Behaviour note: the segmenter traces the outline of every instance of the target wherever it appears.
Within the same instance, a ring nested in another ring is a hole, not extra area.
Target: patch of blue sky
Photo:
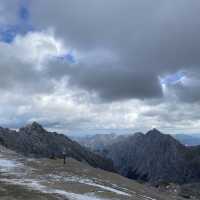
[[[16,36],[19,35],[24,35],[31,31],[34,31],[33,27],[29,25],[23,26],[20,24],[18,25],[0,25],[0,41],[7,43],[12,43]]]
[[[17,34],[18,32],[18,28],[16,26],[6,25],[7,26],[1,25],[0,28],[0,40],[6,43],[11,43]]]
[[[6,43],[12,43],[16,36],[19,35],[23,35],[29,32],[34,30],[32,26],[31,26],[29,21],[30,17],[30,12],[29,14],[28,6],[24,3],[22,3],[19,7],[18,16],[18,20],[17,24],[0,24],[0,41],[2,41]],[[23,0],[22,2],[24,2]]]
[[[74,54],[72,53],[74,52],[70,52],[68,53],[67,53],[63,55],[57,57],[57,59],[62,60],[60,61],[68,62],[70,64],[76,64],[77,62],[77,60]]]
[[[169,75],[161,79],[161,84],[168,85],[172,85],[176,84],[182,80],[185,76],[184,72],[180,71],[179,72]]]
[[[30,16],[28,8],[26,6],[22,5],[21,7],[20,5],[19,12],[19,19],[24,22],[30,21],[29,20]]]

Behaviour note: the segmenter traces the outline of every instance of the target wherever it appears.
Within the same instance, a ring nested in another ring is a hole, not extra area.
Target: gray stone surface
[[[35,122],[22,128],[18,131],[11,130],[3,128],[0,128],[0,144],[19,153],[21,153],[26,156],[39,157],[46,157],[50,158],[57,157],[62,157],[64,149],[66,152],[66,156],[71,157],[79,161],[85,162],[95,167],[100,168],[111,171],[113,171],[113,165],[111,161],[93,153],[88,150],[77,143],[71,140],[63,134],[58,134],[54,132],[48,132],[39,124]]]

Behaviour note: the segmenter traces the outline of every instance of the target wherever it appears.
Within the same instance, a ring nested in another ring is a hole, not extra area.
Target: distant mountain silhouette
[[[127,135],[119,135],[112,133],[110,134],[99,134],[86,136],[78,137],[74,137],[73,139],[82,145],[92,150],[93,151],[97,152],[101,152],[103,150],[108,146],[115,143],[120,141],[129,136]]]
[[[172,136],[183,144],[187,146],[193,146],[200,145],[200,135],[196,134],[198,135],[192,134],[194,135],[180,134],[175,134],[177,135],[172,135]]]
[[[19,131],[16,131],[3,128],[0,128],[0,144],[19,153],[26,155],[24,156],[45,157],[62,157],[64,150],[67,157],[71,157],[79,161],[85,162],[95,167],[101,168],[106,170],[113,171],[113,166],[112,161],[104,158],[91,152],[77,143],[71,140],[63,134],[58,134],[54,132],[49,132],[44,129],[41,125],[34,121],[33,123],[24,127],[19,129]]]

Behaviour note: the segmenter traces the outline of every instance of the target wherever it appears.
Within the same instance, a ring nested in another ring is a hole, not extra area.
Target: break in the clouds
[[[62,0],[58,2],[52,1],[43,1],[39,2],[35,1],[32,4],[31,11],[34,25],[40,28],[54,27],[57,34],[64,39],[66,44],[84,53],[96,51],[103,49],[113,55],[108,58],[103,58],[100,52],[96,54],[97,62],[80,61],[80,65],[71,71],[66,71],[73,84],[88,90],[97,92],[103,99],[110,101],[134,98],[148,98],[161,97],[163,92],[159,80],[159,76],[163,77],[182,71],[194,71],[198,70],[200,61],[199,56],[200,48],[199,39],[200,25],[198,20],[200,3],[196,1],[179,0],[166,2],[154,1],[133,1],[127,0],[122,3],[120,0],[111,1],[93,1],[89,0],[83,1],[64,1]]]
[[[1,105],[0,116],[1,124],[16,127],[28,122],[36,120],[50,127],[66,131],[79,129],[83,131],[89,129],[118,129],[145,130],[152,127],[174,130],[193,130],[197,131],[200,126],[198,112],[200,108],[199,99],[200,77],[200,44],[199,40],[200,30],[199,16],[200,2],[193,0],[171,0],[164,2],[157,0],[127,0],[123,1],[117,0],[87,0],[83,1],[63,0],[56,1],[52,0],[2,0],[0,4],[0,77]]]

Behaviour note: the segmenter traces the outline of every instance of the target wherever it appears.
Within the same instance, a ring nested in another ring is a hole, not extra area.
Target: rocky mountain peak
[[[151,130],[146,133],[147,136],[153,137],[157,137],[158,136],[163,137],[163,134],[157,129],[155,128]]]
[[[188,148],[181,144],[171,136],[166,134],[162,134],[159,130],[153,129],[148,132],[142,137],[128,137],[121,142],[114,145],[109,146],[107,149],[107,157],[113,160],[115,166],[119,173],[123,175],[133,179],[137,179],[145,181],[149,181],[153,183],[157,183],[161,181],[170,182],[181,183],[187,183],[195,181],[199,181],[200,178],[199,173],[200,175],[199,165],[200,167],[199,147],[195,149]]]
[[[46,131],[45,130],[42,125],[41,125],[37,122],[33,121],[35,122],[31,122],[33,123],[27,125],[19,130],[21,131],[32,132],[33,131],[42,132]]]
[[[101,168],[110,171],[114,171],[113,165],[112,161],[104,158],[91,152],[87,149],[81,146],[77,143],[71,140],[67,136],[54,132],[50,132],[46,130],[37,122],[34,122],[24,127],[19,129],[19,131],[15,131],[11,130],[3,129],[3,131],[0,130],[0,144],[10,149],[22,154],[26,156],[35,157],[58,158],[63,157],[63,149],[66,149],[66,156],[76,159],[76,160],[85,162],[89,164],[94,167]]]

